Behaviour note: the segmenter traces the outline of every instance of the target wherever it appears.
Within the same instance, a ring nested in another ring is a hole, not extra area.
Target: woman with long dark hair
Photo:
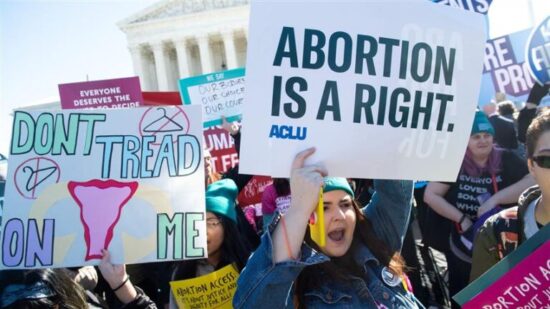
[[[404,266],[399,254],[410,211],[412,195],[412,181],[375,181],[376,192],[368,205],[362,209],[354,199],[354,194],[346,178],[328,178],[326,170],[320,165],[304,166],[304,161],[316,151],[312,148],[298,154],[293,163],[290,181],[292,196],[291,205],[286,214],[276,216],[264,235],[260,246],[252,255],[238,281],[238,287],[233,302],[234,308],[260,308],[267,305],[271,308],[321,308],[328,307],[373,308],[394,307],[415,308],[422,307],[410,291],[403,275]],[[323,201],[326,244],[320,248],[308,235],[308,221],[317,206],[321,188],[323,188]]]
[[[456,183],[429,182],[424,194],[424,201],[439,214],[454,223],[455,227],[451,229],[449,239],[450,249],[445,253],[449,271],[449,289],[450,295],[456,294],[467,285],[471,266],[472,243],[475,235],[476,221],[481,220],[478,225],[492,213],[498,211],[499,207],[508,207],[514,205],[522,191],[534,184],[533,178],[529,176],[525,162],[512,151],[497,148],[493,142],[494,130],[486,116],[482,112],[478,111],[475,116],[474,121],[465,156]]]

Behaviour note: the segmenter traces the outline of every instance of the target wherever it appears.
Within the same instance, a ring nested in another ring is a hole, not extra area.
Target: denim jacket
[[[329,261],[329,257],[312,249],[304,243],[301,248],[300,260],[291,260],[274,264],[272,252],[273,248],[271,234],[278,221],[276,217],[271,227],[262,237],[261,243],[257,250],[253,253],[238,280],[238,287],[233,299],[234,308],[294,308],[294,283],[300,273],[305,267]],[[387,272],[387,268],[380,264],[368,247],[360,246],[356,251],[354,257],[359,265],[364,265],[364,273],[350,278],[346,283],[336,282],[327,276],[318,289],[304,291],[305,308],[326,308],[330,307],[347,308],[424,308],[416,299],[413,294],[405,289],[401,280],[391,280],[391,273]],[[379,238],[387,244],[392,251],[400,251],[409,218],[412,194],[412,181],[376,180],[375,185],[376,192],[367,206],[362,210],[373,224],[374,231]]]

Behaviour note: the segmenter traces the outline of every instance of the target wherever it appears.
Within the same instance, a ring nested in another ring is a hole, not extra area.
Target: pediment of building
[[[134,24],[164,19],[201,12],[246,5],[249,3],[249,0],[164,0],[145,9],[129,17],[121,22],[121,24]]]

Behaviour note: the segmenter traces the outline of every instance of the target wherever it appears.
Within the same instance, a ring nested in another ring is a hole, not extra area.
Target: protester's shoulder
[[[509,149],[501,149],[502,153],[502,165],[504,169],[510,169],[510,170],[523,173],[528,172],[527,165],[526,161],[513,151]]]
[[[498,116],[500,121],[509,125],[514,125],[514,121],[513,120],[508,118],[501,115]]]

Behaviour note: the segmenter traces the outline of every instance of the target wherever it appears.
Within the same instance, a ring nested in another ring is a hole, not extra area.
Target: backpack
[[[500,259],[502,259],[513,251],[519,246],[520,239],[520,226],[518,218],[518,207],[513,207],[504,210],[500,212],[498,217],[495,221],[493,226],[493,230],[494,236],[497,241],[496,246],[497,253]]]

